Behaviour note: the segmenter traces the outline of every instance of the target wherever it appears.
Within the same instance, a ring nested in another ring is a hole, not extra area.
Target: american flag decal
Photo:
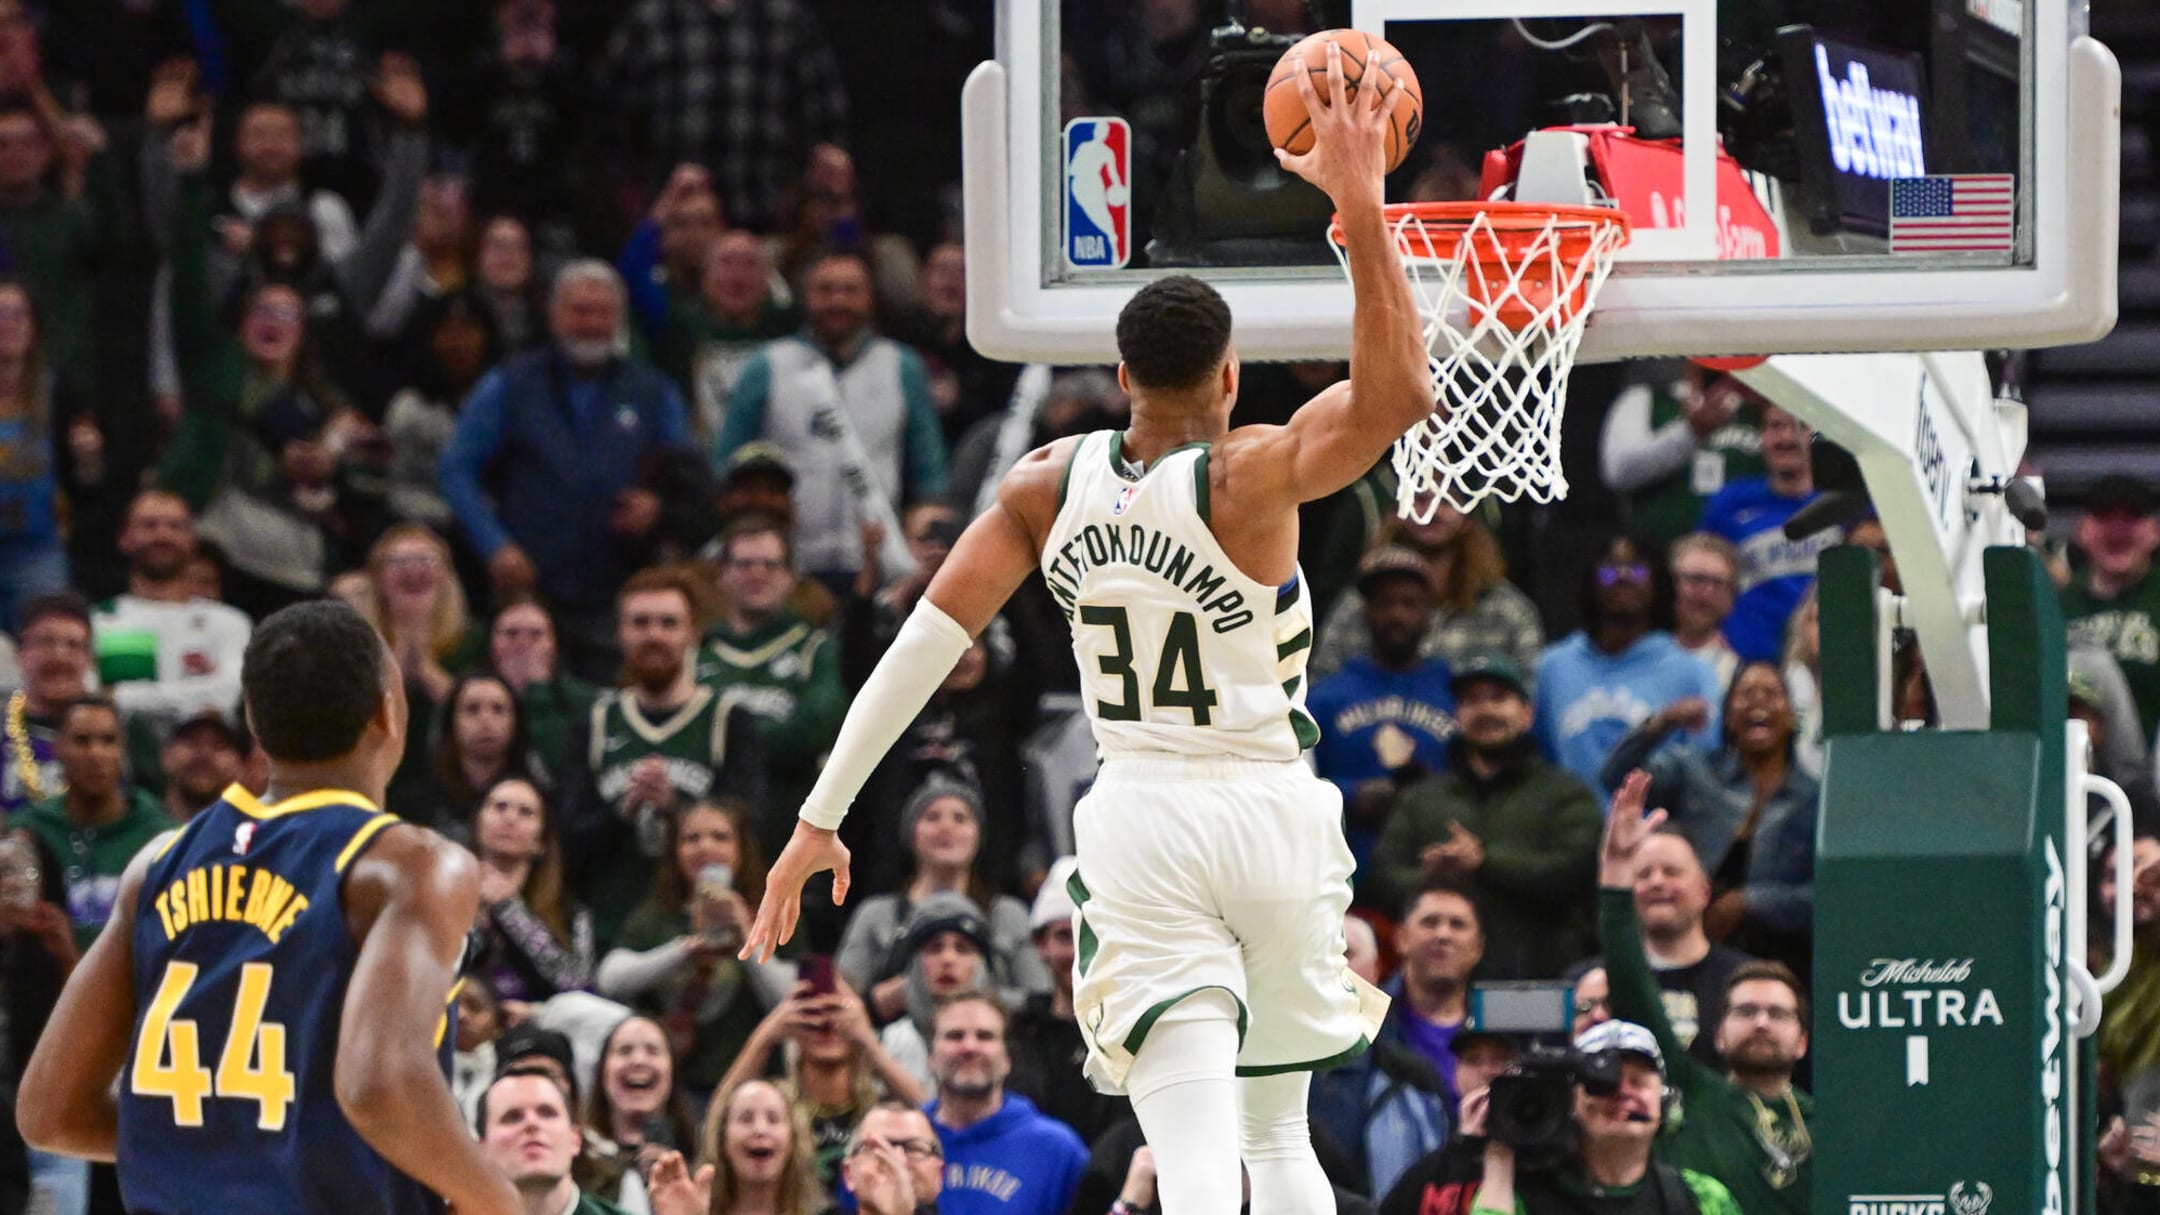
[[[2012,174],[1931,176],[1892,180],[1889,241],[1891,252],[2008,252],[2014,244],[2015,180]]]

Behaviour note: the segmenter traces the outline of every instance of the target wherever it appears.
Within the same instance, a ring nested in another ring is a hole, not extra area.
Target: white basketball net
[[[1435,389],[1436,410],[1397,441],[1392,454],[1400,515],[1428,523],[1442,502],[1467,513],[1485,498],[1551,502],[1568,491],[1560,460],[1561,424],[1569,378],[1583,330],[1616,250],[1627,241],[1626,221],[1517,210],[1495,226],[1495,212],[1480,211],[1466,219],[1432,219],[1405,210],[1390,218],[1424,325]],[[1338,238],[1331,243],[1348,274],[1348,259]]]

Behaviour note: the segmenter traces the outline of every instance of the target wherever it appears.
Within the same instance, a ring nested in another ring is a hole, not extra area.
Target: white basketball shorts
[[[1341,792],[1298,761],[1166,757],[1112,758],[1074,812],[1078,871],[1069,885],[1077,904],[1075,1010],[1089,1049],[1085,1073],[1102,1092],[1122,1093],[1132,1060],[1159,1019],[1185,998],[1210,988],[1223,988],[1239,1003],[1240,1076],[1326,1068],[1357,1054],[1376,1036],[1389,1000],[1348,970],[1343,929],[1354,862],[1341,834]]]

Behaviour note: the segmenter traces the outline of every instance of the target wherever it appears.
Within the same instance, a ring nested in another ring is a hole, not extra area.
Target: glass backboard
[[[1552,171],[1557,154],[1584,176],[1594,197],[1628,211],[1636,233],[1599,302],[1582,357],[2018,347],[2091,340],[2113,325],[2119,74],[2106,49],[2082,34],[2082,4],[2058,0],[1002,0],[998,60],[979,69],[965,96],[971,336],[995,357],[1060,363],[1114,359],[1110,322],[1136,285],[1164,272],[1199,272],[1230,298],[1247,358],[1333,357],[1347,351],[1350,295],[1323,239],[1329,203],[1274,164],[1260,120],[1260,93],[1281,50],[1311,29],[1348,25],[1386,38],[1405,55],[1425,91],[1422,129],[1388,193],[1397,203],[1512,196],[1570,202]]]

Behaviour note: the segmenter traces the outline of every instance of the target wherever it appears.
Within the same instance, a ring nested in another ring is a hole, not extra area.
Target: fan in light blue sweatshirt
[[[1611,540],[1581,587],[1584,628],[1547,647],[1539,661],[1535,684],[1535,736],[1550,759],[1608,797],[1611,791],[1600,781],[1600,770],[1613,747],[1635,726],[1672,702],[1694,697],[1703,699],[1713,721],[1722,694],[1712,667],[1681,648],[1670,634],[1652,626],[1669,614],[1670,595],[1663,556],[1646,543],[1622,535]],[[1715,725],[1676,736],[1672,744],[1705,749],[1715,742]]]

